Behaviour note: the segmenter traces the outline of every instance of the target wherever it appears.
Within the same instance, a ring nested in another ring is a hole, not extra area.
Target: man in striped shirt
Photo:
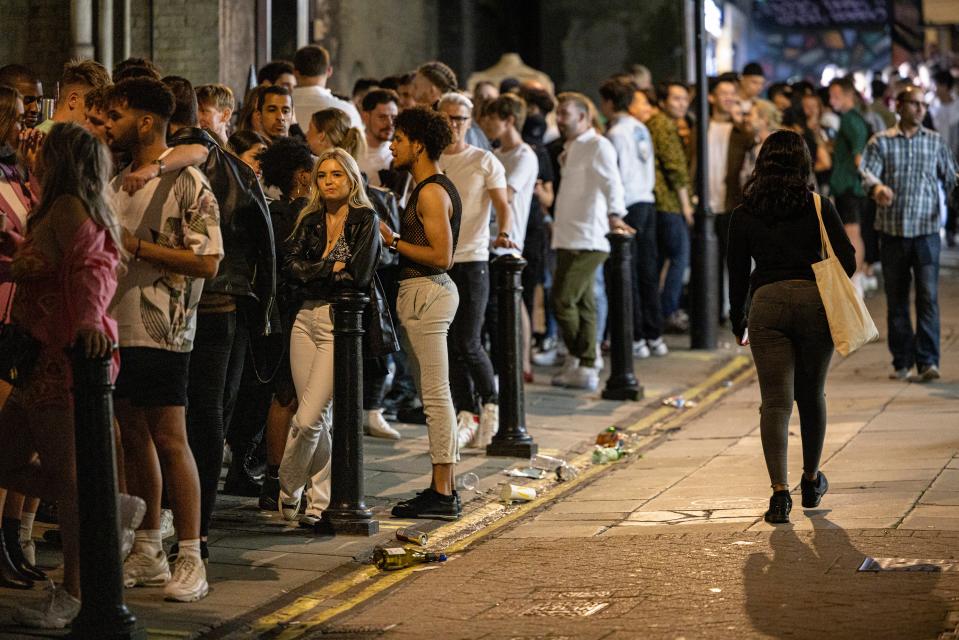
[[[893,379],[906,379],[912,367],[916,364],[919,382],[939,379],[940,327],[937,295],[939,271],[940,230],[939,185],[949,193],[957,181],[955,159],[939,134],[921,126],[926,107],[921,91],[916,87],[907,87],[897,95],[898,125],[874,136],[866,146],[860,166],[864,186],[878,204],[875,227],[880,236],[880,251],[887,301],[889,348],[893,356]],[[916,328],[914,332],[909,312],[910,282],[913,276],[916,283]]]

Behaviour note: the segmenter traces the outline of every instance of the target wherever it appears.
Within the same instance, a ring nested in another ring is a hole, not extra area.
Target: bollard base
[[[602,399],[622,401],[637,401],[644,398],[644,388],[639,384],[630,386],[616,386],[612,387],[608,386],[602,391],[601,395]]]
[[[354,513],[332,514],[326,510],[314,530],[318,533],[336,535],[346,535],[370,537],[379,533],[379,521],[372,518],[371,512],[364,513]]]
[[[85,614],[81,611],[76,620],[72,624],[70,633],[64,637],[76,640],[147,640],[147,633],[145,629],[138,626],[136,619],[123,603],[105,612],[101,611]]]
[[[532,458],[538,451],[538,445],[531,440],[526,442],[520,441],[512,441],[506,440],[498,442],[494,439],[486,448],[486,456],[508,457],[523,458]]]

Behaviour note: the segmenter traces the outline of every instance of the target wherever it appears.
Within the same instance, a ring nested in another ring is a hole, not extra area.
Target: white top
[[[655,161],[651,137],[647,127],[629,114],[614,119],[606,135],[616,150],[618,158],[618,165],[623,182],[625,203],[627,207],[637,203],[654,203],[655,169]]]
[[[560,159],[561,182],[555,203],[552,243],[552,249],[589,250],[609,252],[610,246],[605,236],[610,232],[608,214],[624,216],[626,211],[622,181],[618,169],[616,151],[611,142],[590,128],[573,141],[565,143]]]
[[[129,166],[110,182],[119,223],[136,237],[167,247],[192,250],[196,255],[223,255],[223,244],[220,230],[218,204],[204,175],[194,167],[151,180],[132,196],[122,190],[123,178],[131,171]],[[204,280],[171,273],[147,261],[130,259],[126,265],[126,272],[119,275],[117,291],[109,310],[118,323],[120,347],[146,347],[176,352],[191,352],[196,329],[196,308],[202,292]]]
[[[393,160],[389,142],[385,142],[376,147],[368,146],[364,156],[358,159],[358,164],[361,171],[366,174],[370,185],[380,187],[382,186],[379,174],[380,170],[390,169]]]
[[[959,97],[953,95],[953,101],[948,104],[942,104],[938,97],[933,100],[929,107],[929,114],[937,131],[942,137],[947,146],[959,161]]]
[[[539,162],[535,152],[528,144],[522,143],[506,153],[500,149],[495,150],[494,154],[504,166],[506,174],[507,188],[513,190],[513,196],[511,204],[511,213],[512,227],[510,231],[511,240],[518,245],[518,253],[522,253],[524,247],[525,235],[531,208],[534,188],[539,171]]]
[[[709,206],[713,213],[726,213],[725,209],[726,187],[725,183],[728,166],[728,159],[729,145],[733,126],[733,122],[718,122],[710,121],[708,129],[708,156]]]
[[[463,151],[455,154],[442,153],[439,162],[439,166],[456,187],[462,203],[462,214],[457,246],[454,256],[454,263],[481,261],[488,261],[489,257],[491,203],[489,189],[505,189],[507,185],[504,167],[491,152],[468,145]]]
[[[328,108],[336,108],[341,110],[351,117],[352,126],[364,132],[364,126],[358,110],[352,102],[338,98],[327,88],[317,86],[308,86],[293,88],[293,104],[297,121],[305,135],[313,113]]]

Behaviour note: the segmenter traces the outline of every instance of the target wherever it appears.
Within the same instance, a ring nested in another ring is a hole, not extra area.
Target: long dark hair
[[[744,188],[744,204],[754,214],[779,218],[789,217],[801,211],[809,199],[809,182],[812,166],[809,150],[802,136],[790,130],[782,130],[772,133],[763,143],[757,159],[755,168]]]

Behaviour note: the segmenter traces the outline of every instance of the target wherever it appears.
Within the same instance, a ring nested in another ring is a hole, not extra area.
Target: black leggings
[[[823,305],[815,282],[803,280],[786,280],[762,286],[753,294],[748,321],[748,336],[758,375],[762,401],[761,412],[761,438],[767,467],[772,484],[788,485],[787,464],[788,426],[794,400],[799,407],[804,471],[810,475],[818,470],[827,426],[824,389],[829,363],[834,349]]]

